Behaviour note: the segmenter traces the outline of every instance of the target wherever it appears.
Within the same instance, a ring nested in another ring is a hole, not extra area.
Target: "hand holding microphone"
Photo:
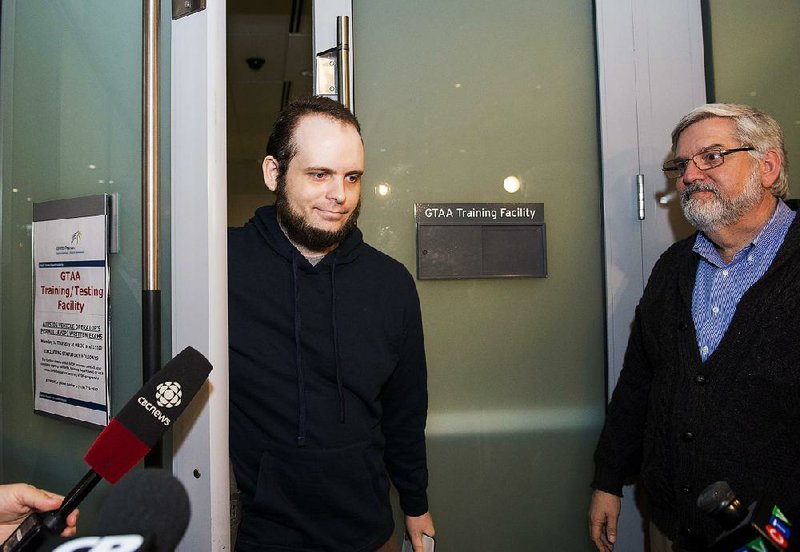
[[[167,431],[186,408],[206,380],[212,368],[206,358],[193,348],[187,347],[170,361],[144,385],[110,422],[95,440],[83,460],[92,468],[68,494],[59,508],[43,514],[30,514],[2,545],[2,552],[18,552],[33,550],[45,537],[57,535],[67,527],[70,516],[80,503],[102,478],[114,484],[140,461]]]
[[[172,474],[162,469],[144,469],[131,472],[112,487],[99,512],[95,530],[92,536],[65,538],[49,537],[39,546],[35,548],[36,552],[111,552],[173,552],[186,531],[190,517],[190,503],[185,488]]]
[[[63,497],[24,483],[0,485],[0,540],[5,540],[27,516],[34,512],[43,512],[59,508],[63,502]],[[67,537],[75,533],[78,514],[77,509],[67,516],[66,523],[62,536]]]

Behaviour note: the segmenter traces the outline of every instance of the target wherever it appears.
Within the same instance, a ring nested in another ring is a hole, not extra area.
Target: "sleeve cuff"
[[[601,466],[596,466],[593,480],[590,486],[594,489],[610,493],[622,497],[623,495],[622,491],[624,484],[624,476],[622,471],[617,469]]]
[[[423,492],[421,495],[401,496],[400,499],[400,505],[405,515],[413,517],[422,515],[428,512],[428,503],[427,494]]]

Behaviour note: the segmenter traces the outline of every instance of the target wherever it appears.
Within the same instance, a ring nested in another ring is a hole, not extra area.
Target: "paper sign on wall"
[[[109,217],[109,198],[106,194],[34,204],[33,228],[34,310],[34,411],[101,426],[107,425],[109,421],[109,273],[108,261]]]

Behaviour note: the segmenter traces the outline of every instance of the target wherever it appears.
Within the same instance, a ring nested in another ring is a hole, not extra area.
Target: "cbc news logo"
[[[156,398],[158,405],[164,408],[170,408],[175,407],[181,404],[182,394],[181,385],[177,382],[166,381],[158,385],[156,389]]]

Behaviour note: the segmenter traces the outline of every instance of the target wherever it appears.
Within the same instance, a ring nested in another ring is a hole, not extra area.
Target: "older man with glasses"
[[[784,199],[788,194],[787,164],[781,128],[772,118],[747,105],[709,104],[695,109],[680,120],[672,135],[674,158],[665,164],[664,172],[675,181],[685,217],[699,232],[669,247],[656,264],[637,308],[622,371],[607,411],[606,421],[595,452],[594,490],[589,512],[590,535],[599,551],[609,552],[615,545],[623,482],[636,474],[648,500],[651,552],[704,549],[724,531],[721,525],[697,506],[698,496],[715,481],[727,481],[745,506],[768,496],[780,505],[789,520],[800,520],[800,338],[800,223]]]

